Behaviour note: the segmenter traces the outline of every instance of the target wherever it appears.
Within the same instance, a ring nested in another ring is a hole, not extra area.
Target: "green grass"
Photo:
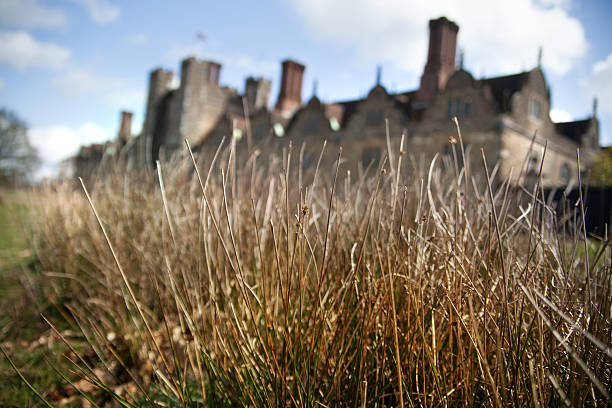
[[[32,386],[47,396],[53,391],[64,387],[61,377],[52,366],[57,366],[63,359],[63,355],[67,348],[56,339],[50,339],[50,329],[40,317],[40,313],[58,317],[58,313],[52,303],[52,299],[46,296],[45,278],[39,271],[28,240],[29,218],[27,200],[28,196],[26,192],[0,191],[0,311],[0,345],[19,369],[21,373]],[[4,355],[0,353],[0,407],[17,407],[38,406],[40,401],[19,377]]]
[[[22,192],[8,191],[4,191],[0,190],[0,270],[3,270],[16,267],[20,265],[31,256],[26,236],[25,230],[27,223],[27,211],[26,194]]]

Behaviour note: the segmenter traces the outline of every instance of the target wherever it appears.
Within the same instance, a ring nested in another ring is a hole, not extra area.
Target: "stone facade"
[[[412,156],[430,159],[436,154],[447,155],[453,150],[449,141],[456,136],[456,128],[451,118],[458,117],[470,162],[480,167],[482,147],[490,164],[499,163],[499,175],[512,178],[514,182],[537,175],[543,147],[548,146],[542,171],[545,187],[561,186],[577,182],[576,150],[581,149],[581,162],[585,169],[599,149],[599,129],[595,108],[592,116],[580,121],[554,124],[550,118],[550,93],[541,67],[513,75],[477,79],[455,62],[458,25],[442,17],[429,22],[430,38],[427,60],[418,90],[390,93],[380,84],[380,78],[365,98],[355,100],[326,103],[314,95],[306,104],[302,104],[302,81],[305,65],[291,60],[283,60],[280,92],[273,108],[269,109],[270,81],[262,78],[247,78],[244,93],[220,85],[221,65],[212,61],[201,61],[192,57],[182,61],[180,83],[177,89],[172,87],[173,72],[158,69],[151,71],[146,113],[142,133],[134,145],[139,157],[150,165],[161,156],[182,147],[185,138],[195,147],[205,151],[214,151],[222,139],[233,140],[239,148],[275,151],[291,142],[302,150],[305,165],[314,164],[324,141],[328,144],[328,152],[335,152],[340,145],[349,168],[361,171],[369,165],[377,165],[390,146],[392,152],[399,152],[400,137],[404,135],[404,151]],[[386,137],[386,125],[389,129],[390,141]]]
[[[149,92],[147,102],[147,107],[141,140],[141,150],[144,157],[150,162],[158,159],[162,150],[172,151],[182,145],[184,138],[193,143],[198,143],[216,126],[220,119],[228,110],[229,101],[236,93],[229,89],[219,85],[221,65],[212,61],[200,61],[192,57],[182,61],[180,83],[179,88],[172,88],[173,72],[157,69],[150,73]]]
[[[99,173],[104,172],[113,161],[115,159],[123,155],[123,157],[129,155],[137,158],[136,141],[131,134],[133,113],[129,112],[123,110],[120,114],[120,124],[116,139],[105,143],[93,144],[86,146],[82,146],[76,156],[72,158],[71,163],[62,163],[67,167],[72,169],[72,173],[77,176],[82,178],[87,185],[91,186]]]

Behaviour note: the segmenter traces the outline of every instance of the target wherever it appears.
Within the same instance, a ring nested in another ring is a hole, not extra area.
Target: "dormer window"
[[[530,118],[539,120],[541,118],[542,112],[542,105],[540,101],[536,98],[531,97],[529,104],[529,114]]]

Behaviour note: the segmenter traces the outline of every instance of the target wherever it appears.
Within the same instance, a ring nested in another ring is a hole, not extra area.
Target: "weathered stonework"
[[[362,172],[369,165],[376,166],[390,147],[393,155],[399,152],[400,137],[404,135],[403,152],[424,162],[438,155],[450,157],[457,132],[451,118],[458,117],[469,162],[481,168],[481,148],[490,166],[499,163],[499,176],[518,182],[536,178],[544,147],[546,151],[542,172],[545,188],[577,183],[576,151],[579,147],[584,170],[599,149],[599,129],[595,108],[591,117],[575,122],[553,123],[550,118],[550,93],[541,67],[513,75],[476,79],[460,65],[456,67],[455,62],[458,25],[443,17],[430,22],[430,43],[427,58],[419,89],[391,94],[380,84],[380,79],[364,99],[326,103],[313,96],[306,104],[302,104],[302,80],[305,66],[292,60],[283,60],[280,91],[273,109],[269,109],[270,80],[247,78],[244,94],[219,85],[221,67],[218,63],[188,58],[182,61],[180,87],[172,89],[172,72],[158,69],[151,72],[146,114],[142,132],[137,141],[127,144],[149,166],[159,157],[181,148],[185,138],[200,151],[214,151],[224,137],[236,145],[239,151],[278,151],[292,143],[306,165],[315,165],[324,142],[328,142],[325,160],[334,160],[338,148],[342,146],[347,170]],[[386,136],[386,125],[389,131],[389,142]]]

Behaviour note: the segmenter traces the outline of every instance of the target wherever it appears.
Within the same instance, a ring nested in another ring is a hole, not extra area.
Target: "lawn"
[[[44,277],[40,272],[32,252],[28,237],[29,225],[28,200],[29,192],[0,191],[0,311],[0,345],[34,387],[48,394],[63,386],[61,377],[51,366],[60,363],[65,347],[50,336],[50,329],[38,315],[42,312],[53,315],[57,314],[50,298],[46,298],[46,289],[44,285]],[[40,402],[29,390],[10,365],[8,360],[0,353],[0,407],[16,407],[37,406]]]
[[[27,228],[27,214],[26,193],[22,192],[8,191],[4,191],[0,190],[0,270],[3,270],[20,265],[31,255],[27,241],[25,229]]]

